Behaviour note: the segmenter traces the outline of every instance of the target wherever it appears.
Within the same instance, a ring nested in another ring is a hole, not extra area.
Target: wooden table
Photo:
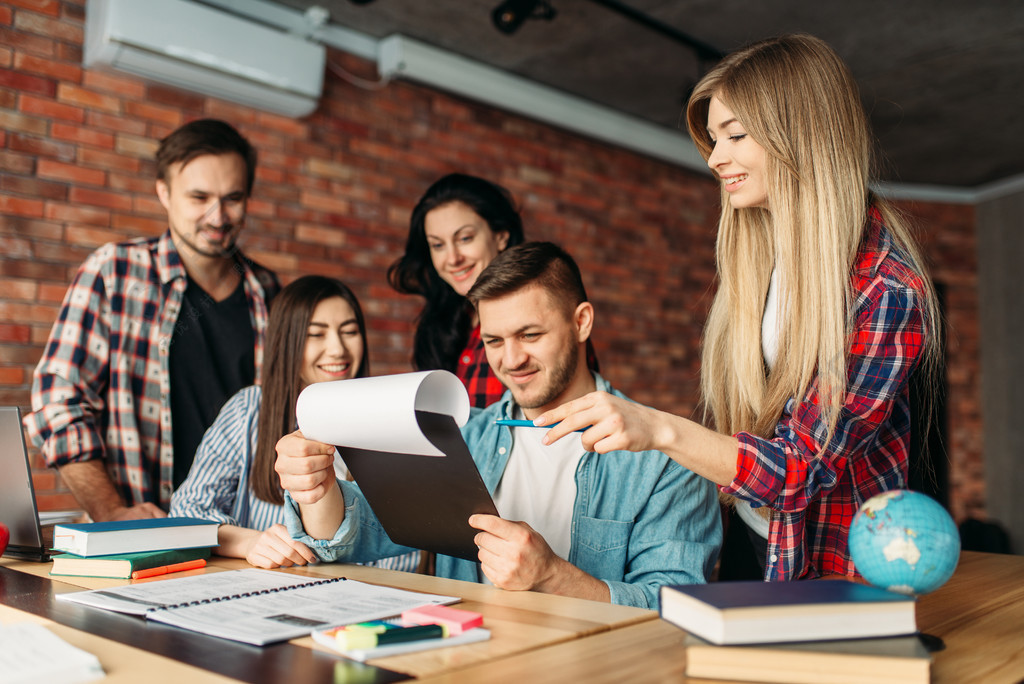
[[[290,571],[322,577],[338,575],[413,590],[463,596],[463,607],[483,613],[494,638],[488,642],[376,660],[372,664],[388,669],[359,671],[355,665],[322,652],[307,637],[261,650],[101,611],[88,611],[90,620],[107,618],[135,631],[113,640],[88,633],[89,623],[74,624],[74,615],[59,625],[26,611],[0,606],[0,623],[26,619],[45,622],[60,637],[99,656],[110,676],[108,681],[187,682],[194,684],[226,681],[224,675],[245,681],[396,681],[413,674],[425,684],[444,682],[645,682],[682,680],[685,663],[684,632],[656,618],[655,612],[527,592],[506,592],[482,585],[356,566],[322,565]],[[1024,557],[964,552],[955,576],[941,589],[918,600],[918,627],[945,640],[946,649],[933,655],[932,682],[1020,682],[1024,678]],[[0,603],[18,603],[24,596],[8,596],[8,584],[16,592],[30,591],[32,582],[53,592],[118,585],[123,581],[65,577],[66,583],[44,579],[49,565],[4,561],[0,578]],[[215,559],[205,573],[247,567],[243,561]],[[238,673],[217,667],[238,659],[248,659],[251,666]]]
[[[326,564],[281,571],[317,577],[343,576],[362,581],[417,591],[459,596],[463,599],[459,607],[483,613],[486,627],[492,631],[491,640],[453,648],[375,659],[370,664],[402,675],[401,679],[442,674],[602,632],[657,619],[654,611],[530,592],[508,592],[480,584],[353,565]],[[172,648],[155,645],[156,653],[246,681],[283,681],[282,663],[299,658],[312,660],[303,664],[304,680],[314,681],[328,675],[335,680],[337,657],[307,637],[284,644],[261,649],[170,628],[131,617],[49,601],[62,615],[52,618],[68,627],[93,631],[99,621],[110,622],[104,627],[116,640],[145,650],[148,646],[146,636],[180,642]],[[18,584],[23,605],[26,593],[61,592],[122,586],[128,581],[85,577],[48,578],[49,564],[5,561],[1,565],[16,572],[7,583]],[[177,573],[176,577],[250,567],[243,560],[214,558],[205,570]],[[222,662],[230,657],[267,662],[265,668],[254,671],[239,671]],[[193,657],[198,647],[212,645],[219,658]],[[4,575],[0,573],[0,603],[19,603],[3,593]],[[368,681],[396,681],[386,673]],[[82,646],[99,656],[107,649]],[[361,682],[373,674],[356,670]],[[6,622],[13,621],[9,612],[0,616]],[[35,608],[23,610],[29,618]],[[166,680],[180,682],[178,676]],[[203,681],[192,676],[188,681]]]
[[[1024,556],[963,552],[956,572],[949,582],[934,593],[920,597],[917,608],[917,622],[921,631],[942,638],[947,646],[944,650],[933,654],[931,681],[937,684],[958,684],[967,682],[1014,683],[1024,681]],[[457,675],[430,677],[421,680],[422,684],[463,681],[493,684],[534,681],[540,671],[548,681],[582,682],[655,682],[684,680],[685,661],[684,632],[661,620],[652,620],[541,649],[525,654],[460,670]]]

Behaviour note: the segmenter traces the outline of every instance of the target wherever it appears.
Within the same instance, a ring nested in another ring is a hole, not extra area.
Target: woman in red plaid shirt
[[[602,453],[618,449],[661,451],[719,485],[722,493],[734,500],[733,525],[745,537],[758,574],[769,581],[856,573],[847,545],[848,528],[860,503],[881,491],[907,487],[912,413],[909,397],[910,375],[919,368],[931,379],[940,360],[939,317],[935,294],[909,229],[889,205],[868,190],[871,137],[854,80],[837,54],[820,39],[800,34],[764,41],[727,57],[701,80],[687,104],[689,134],[721,183],[722,209],[717,241],[718,289],[706,326],[702,359],[702,394],[713,428],[596,392],[536,417],[541,426],[562,421],[545,435],[548,442],[587,425],[583,446]]]

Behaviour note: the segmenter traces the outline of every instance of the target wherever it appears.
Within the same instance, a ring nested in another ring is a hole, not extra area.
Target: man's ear
[[[577,334],[578,342],[582,343],[589,339],[591,333],[594,320],[594,309],[591,303],[586,301],[579,304],[574,312],[573,319],[577,329]]]
[[[170,191],[168,183],[163,180],[157,180],[155,183],[157,193],[159,200],[164,208],[169,211],[170,207]]]

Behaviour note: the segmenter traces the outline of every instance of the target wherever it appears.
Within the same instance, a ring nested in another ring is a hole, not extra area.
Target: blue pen
[[[548,429],[559,424],[559,421],[546,426],[535,425],[531,420],[511,419],[497,419],[494,424],[512,427],[528,427],[544,429]],[[574,432],[583,432],[591,426],[588,426],[577,430]]]

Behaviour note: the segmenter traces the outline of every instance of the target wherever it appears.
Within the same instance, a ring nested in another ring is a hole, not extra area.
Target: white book
[[[251,568],[88,591],[59,594],[56,598],[107,610],[145,616],[147,619],[218,637],[251,644],[262,645],[309,635],[312,630],[396,616],[409,609],[427,604],[448,604],[460,601],[458,597],[421,593],[374,585],[343,578],[319,578]]]
[[[195,518],[181,517],[168,517],[136,520],[54,525],[53,549],[81,556],[92,556],[187,548],[216,546],[218,523]]]

